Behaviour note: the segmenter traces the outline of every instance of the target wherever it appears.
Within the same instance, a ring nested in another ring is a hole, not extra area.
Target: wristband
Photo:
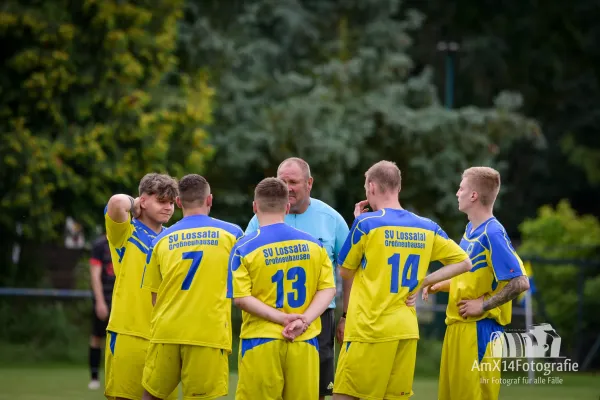
[[[347,313],[345,312],[343,312],[341,318],[347,319],[346,318]]]

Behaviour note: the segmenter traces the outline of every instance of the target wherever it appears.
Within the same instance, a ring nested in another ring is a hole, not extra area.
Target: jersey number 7
[[[420,259],[420,255],[416,254],[409,254],[404,264],[402,275],[402,280],[400,286],[409,288],[410,293],[418,284],[418,268]],[[400,258],[400,253],[396,253],[388,258],[388,263],[392,268],[390,293],[398,293],[399,287],[399,280]]]
[[[185,252],[181,255],[183,260],[192,260],[190,268],[182,283],[181,290],[189,290],[192,283],[194,277],[198,269],[202,259],[203,255],[203,251],[192,251],[190,252]]]

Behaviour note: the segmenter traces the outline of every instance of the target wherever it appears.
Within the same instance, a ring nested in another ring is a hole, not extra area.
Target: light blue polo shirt
[[[333,265],[334,280],[337,279],[337,269],[336,260],[349,232],[349,228],[341,215],[331,207],[318,199],[310,198],[310,202],[309,206],[305,212],[301,214],[287,214],[285,217],[285,223],[295,228],[305,232],[322,242],[328,253]],[[259,229],[259,224],[256,215],[254,215],[245,231],[245,236]],[[336,308],[335,297],[328,308]]]

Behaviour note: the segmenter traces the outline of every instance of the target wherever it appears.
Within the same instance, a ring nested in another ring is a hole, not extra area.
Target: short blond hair
[[[401,187],[401,171],[394,162],[388,161],[380,161],[373,165],[366,171],[365,175],[367,183],[372,182],[378,186],[382,192],[387,192],[400,191]]]
[[[500,173],[495,169],[488,167],[472,167],[465,170],[462,175],[462,179],[468,179],[471,186],[479,195],[479,199],[482,205],[487,206],[493,204],[495,201],[500,189],[501,183]]]
[[[269,213],[285,212],[289,199],[289,193],[288,188],[285,182],[278,178],[270,177],[262,180],[256,187],[254,197],[258,210],[262,212]]]

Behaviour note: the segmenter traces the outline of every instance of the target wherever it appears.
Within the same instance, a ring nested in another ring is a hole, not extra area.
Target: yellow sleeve
[[[239,255],[236,251],[232,256],[231,266],[233,286],[233,298],[237,298],[251,296],[252,292],[252,282],[250,276],[246,267],[244,258]]]
[[[469,258],[465,251],[457,244],[447,236],[447,234],[438,226],[436,233],[435,231],[431,261],[440,261],[443,265],[454,264],[463,261]]]
[[[144,271],[142,281],[142,286],[147,289],[153,292],[157,293],[162,282],[162,276],[160,271],[160,267],[158,254],[157,247],[150,248],[147,258],[147,262]]]
[[[364,246],[366,239],[366,233],[360,229],[360,220],[356,219],[353,224],[353,225],[339,254],[338,261],[338,265],[351,270],[356,270],[361,263],[364,255]]]
[[[321,290],[331,288],[335,288],[334,273],[333,266],[325,248],[321,246],[320,251],[320,270],[319,279],[317,287],[317,290]]]
[[[106,235],[109,242],[113,247],[118,248],[124,247],[127,241],[133,233],[134,228],[131,222],[131,217],[129,214],[128,220],[124,222],[120,223],[113,221],[107,213],[105,213],[105,219]]]

